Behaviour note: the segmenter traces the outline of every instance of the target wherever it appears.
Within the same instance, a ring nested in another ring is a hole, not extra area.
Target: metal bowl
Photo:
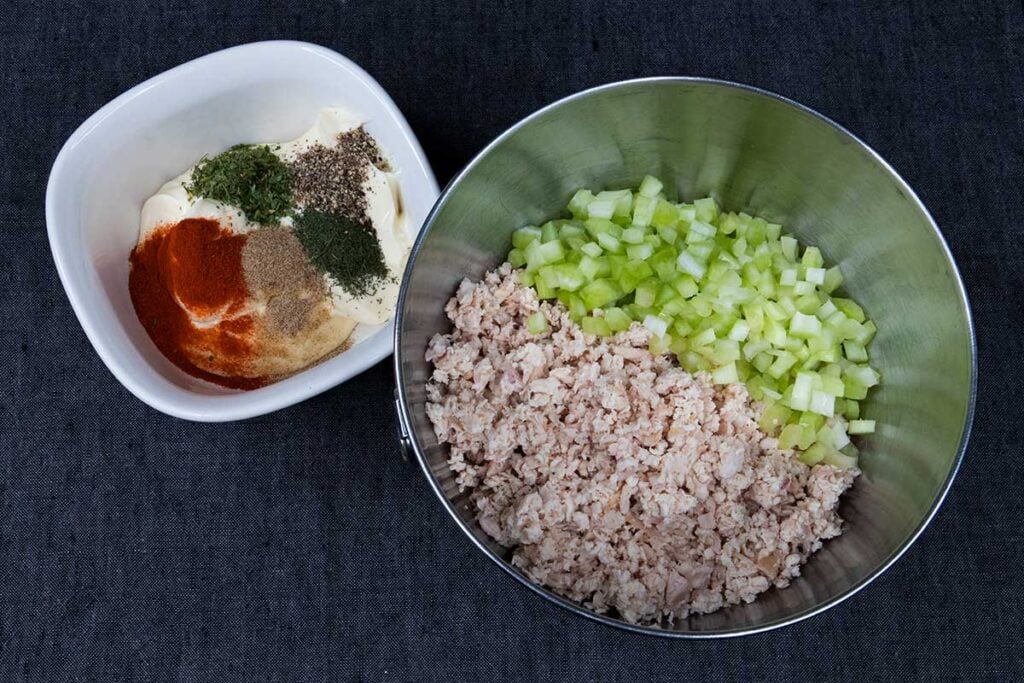
[[[976,379],[975,342],[966,293],[950,253],[932,217],[910,188],[876,152],[834,122],[786,98],[750,87],[708,79],[658,78],[615,83],[572,95],[525,118],[490,144],[450,183],[434,207],[408,261],[397,311],[395,361],[399,423],[429,482],[458,525],[485,554],[534,592],[583,616],[633,631],[680,637],[730,636],[769,630],[819,614],[862,589],[902,555],[929,523],[950,487],[966,447],[975,401]],[[805,243],[820,246],[828,261],[841,264],[848,289],[877,323],[879,331],[870,351],[885,380],[865,404],[868,415],[879,423],[878,433],[860,439],[862,475],[840,505],[846,532],[816,552],[790,587],[765,593],[756,602],[649,628],[630,625],[612,615],[598,615],[533,583],[508,563],[510,553],[492,541],[477,525],[465,495],[459,493],[423,408],[430,369],[423,356],[430,337],[451,327],[442,310],[462,278],[478,279],[505,259],[513,229],[558,215],[575,189],[635,186],[648,172],[665,180],[667,190],[686,200],[711,194],[727,209],[756,214],[783,225]]]

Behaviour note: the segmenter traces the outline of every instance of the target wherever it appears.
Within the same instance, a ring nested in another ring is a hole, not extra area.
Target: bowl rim
[[[352,60],[331,49],[308,42],[289,40],[268,40],[240,44],[209,53],[170,68],[132,87],[108,102],[82,122],[63,144],[51,167],[46,190],[45,207],[48,241],[60,281],[77,319],[93,348],[109,371],[134,396],[154,409],[177,418],[203,422],[223,422],[247,419],[285,408],[308,399],[344,382],[385,359],[393,350],[388,341],[393,334],[394,317],[366,341],[377,338],[380,347],[365,352],[365,358],[332,368],[325,364],[316,364],[288,378],[303,377],[303,381],[290,386],[287,390],[265,394],[255,391],[208,395],[177,386],[173,393],[156,391],[130,373],[119,361],[120,348],[104,340],[82,284],[72,273],[76,256],[65,234],[69,229],[58,205],[58,197],[75,149],[111,116],[155,87],[189,74],[211,69],[226,68],[245,60],[251,61],[253,70],[278,51],[304,52],[330,62],[333,68],[348,71],[361,83],[370,97],[378,100],[394,121],[417,163],[416,174],[422,174],[426,192],[436,201],[439,191],[437,180],[419,141],[402,112],[377,80]]]
[[[813,109],[785,96],[758,87],[721,79],[689,76],[655,76],[613,82],[586,89],[556,100],[518,121],[495,138],[470,160],[445,186],[426,219],[414,243],[407,262],[397,305],[394,330],[394,369],[396,380],[396,404],[403,445],[412,450],[431,488],[457,525],[474,545],[516,581],[547,600],[578,615],[605,625],[635,633],[671,638],[696,640],[728,638],[767,632],[803,621],[826,611],[852,597],[889,569],[916,541],[935,516],[944,501],[961,466],[972,430],[977,394],[977,346],[974,323],[966,287],[949,246],[932,215],[912,188],[878,152],[843,126]],[[494,552],[474,534],[447,497],[434,476],[412,428],[400,342],[411,273],[424,241],[441,209],[446,205],[455,187],[499,145],[535,120],[568,103],[606,91],[638,84],[700,84],[739,90],[765,97],[809,115],[840,133],[869,155],[890,177],[927,220],[952,270],[965,314],[969,337],[970,373],[968,402],[960,441],[951,467],[935,498],[918,525],[904,541],[868,575],[844,591],[818,604],[786,617],[751,626],[705,631],[677,631],[633,624],[594,612],[531,581]]]

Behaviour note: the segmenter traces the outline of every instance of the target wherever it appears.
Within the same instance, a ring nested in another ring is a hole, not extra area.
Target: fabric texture
[[[1020,2],[580,2],[524,3],[374,2],[8,2],[0,31],[0,263],[0,681],[636,680],[1020,680],[1024,673],[1022,405],[1023,297],[1024,18]],[[586,621],[537,598],[486,560],[451,522],[414,464],[402,461],[396,441],[390,363],[384,362],[332,391],[287,410],[235,425],[196,425],[169,418],[146,407],[119,385],[92,350],[67,303],[49,252],[42,204],[50,165],[67,136],[92,112],[124,90],[179,63],[227,46],[271,38],[301,39],[332,47],[365,67],[390,92],[418,135],[442,183],[505,127],[553,100],[592,85],[645,75],[705,75],[749,83],[795,98],[850,128],[882,154],[916,190],[940,224],[967,282],[978,332],[980,383],[973,439],[955,486],[930,528],[900,561],[866,590],[823,615],[776,632],[728,641],[678,642],[629,634]]]

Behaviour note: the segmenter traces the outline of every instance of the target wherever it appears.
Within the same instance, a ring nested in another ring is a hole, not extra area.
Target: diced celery
[[[729,339],[739,342],[745,341],[750,333],[750,325],[744,320],[736,320],[728,334]]]
[[[835,397],[843,397],[845,390],[843,381],[838,377],[828,375],[820,374],[821,388],[822,391]]]
[[[789,450],[796,447],[802,435],[803,429],[799,424],[787,424],[782,430],[779,436],[778,441],[779,448],[785,450]]]
[[[651,224],[660,229],[669,229],[678,219],[678,211],[674,205],[660,198],[657,202],[656,207],[651,219]],[[674,242],[674,238],[671,240],[665,240],[669,242]]]
[[[548,331],[549,327],[547,319],[542,311],[538,311],[529,316],[527,322],[527,329],[529,333],[534,335],[541,334]]]
[[[699,280],[703,277],[706,271],[705,265],[698,260],[690,251],[681,251],[677,260],[677,265],[681,271],[693,277],[694,279]]]
[[[582,274],[589,280],[595,279],[601,274],[602,269],[606,268],[607,264],[599,262],[597,259],[585,255],[580,261],[578,267]]]
[[[568,205],[569,210],[576,218],[584,218],[588,217],[587,207],[594,200],[594,196],[588,189],[580,189],[572,197]]]
[[[805,278],[806,281],[815,285],[823,285],[825,280],[826,270],[823,268],[812,268],[810,267],[806,269]]]
[[[821,334],[822,326],[820,320],[814,316],[801,313],[796,311],[790,321],[789,332],[793,336],[806,339]]]
[[[692,337],[691,343],[696,346],[704,346],[712,344],[716,341],[716,335],[713,328],[709,328]]]
[[[877,329],[873,321],[867,319],[861,326],[861,332],[852,340],[863,346],[867,346],[871,341],[873,339]]]
[[[844,409],[843,413],[846,418],[852,421],[860,417],[860,406],[858,401],[844,398],[843,400],[844,404]]]
[[[845,373],[846,377],[855,383],[868,388],[875,386],[879,383],[879,376],[877,372],[869,366],[863,365],[855,365],[848,368]]]
[[[632,222],[634,226],[646,227],[650,224],[657,206],[657,199],[641,195],[634,198],[634,202]]]
[[[694,207],[696,211],[696,215],[697,219],[706,222],[713,222],[719,217],[719,209],[716,202],[712,197],[699,199],[694,202]]]
[[[779,280],[779,284],[785,286],[792,286],[796,284],[798,272],[796,268],[789,268],[782,271]]]
[[[712,381],[717,384],[731,384],[739,381],[739,378],[735,361],[715,369],[712,373]]]
[[[792,393],[790,397],[789,406],[795,410],[807,411],[810,407],[813,395],[816,376],[806,372],[798,372],[792,387]]]
[[[802,297],[811,294],[815,291],[815,284],[807,281],[797,281],[793,286],[793,292],[795,296]]]
[[[867,434],[875,433],[875,420],[870,420],[853,419],[849,422],[848,433],[852,435]]]
[[[565,251],[560,241],[556,240],[555,241],[544,243],[537,241],[532,242],[526,247],[525,252],[526,261],[528,269],[533,270],[546,265],[558,262],[564,259],[565,255]]]
[[[648,198],[656,197],[663,188],[663,183],[658,179],[650,175],[648,175],[643,178],[637,192],[642,196]]]
[[[595,199],[590,202],[587,207],[587,214],[591,217],[608,219],[612,218],[615,212],[616,204],[615,200],[605,199]]]
[[[634,302],[640,306],[649,307],[654,305],[658,288],[656,282],[644,282],[637,286],[634,295]]]
[[[601,233],[597,235],[597,242],[602,248],[611,253],[622,253],[623,249],[620,241],[608,233]]]
[[[580,325],[584,333],[589,334],[603,336],[609,336],[612,332],[607,322],[602,318],[590,316],[584,316],[580,322]]]
[[[777,356],[772,364],[768,368],[766,372],[770,376],[779,379],[789,371],[797,363],[797,358],[792,354],[788,352],[782,352]]]
[[[592,311],[598,308],[601,308],[614,302],[623,296],[623,292],[615,282],[609,279],[601,278],[594,281],[583,287],[580,291],[580,295],[588,311]]]
[[[809,408],[810,411],[831,418],[834,414],[834,407],[835,397],[823,391],[816,390],[812,392]]]
[[[578,322],[587,313],[587,309],[581,297],[577,294],[571,293],[568,298],[568,302],[567,306],[572,319]]]
[[[867,352],[863,346],[852,341],[843,341],[844,354],[848,360],[859,363],[868,361],[868,356]]]
[[[648,343],[648,350],[654,355],[661,355],[666,353],[669,351],[672,340],[671,336],[666,334],[665,336],[652,335]]]
[[[593,258],[599,257],[604,251],[596,242],[588,242],[579,248],[583,253]]]
[[[553,222],[549,221],[541,227],[541,241],[547,243],[559,239],[558,229]]]
[[[798,242],[795,238],[789,235],[784,235],[780,237],[780,242],[782,253],[788,261],[794,263],[797,261],[798,247],[799,247]]]
[[[839,266],[835,266],[826,270],[823,283],[822,284],[822,290],[827,293],[830,294],[840,287],[844,280]]]
[[[526,226],[513,232],[512,239],[513,246],[518,249],[525,250],[530,243],[541,239],[542,233],[541,229],[533,226]]]
[[[622,308],[615,307],[605,308],[604,320],[613,332],[622,331],[628,329],[632,321],[630,317]]]
[[[820,462],[831,465],[839,469],[851,469],[857,466],[857,458],[845,455],[835,450],[827,450]]]
[[[665,335],[668,328],[669,322],[659,317],[651,315],[647,315],[644,319],[642,324],[655,335],[660,337]]]
[[[800,263],[806,268],[821,268],[824,262],[820,250],[816,247],[811,246],[805,249]]]
[[[634,226],[624,230],[621,236],[621,240],[629,244],[640,244],[644,242],[645,232],[643,228]]]
[[[790,420],[792,413],[788,408],[779,403],[774,403],[764,409],[759,420],[759,425],[763,431],[769,434],[773,434]]]
[[[805,464],[811,466],[818,464],[825,458],[827,454],[835,451],[824,444],[815,443],[798,455],[798,459]]]
[[[525,254],[521,249],[515,248],[509,252],[507,259],[514,268],[519,268],[526,264],[526,259]]]
[[[544,283],[543,278],[537,277],[534,283],[534,287],[537,293],[538,299],[552,299],[556,297],[558,291]]]
[[[650,258],[654,251],[654,248],[649,244],[643,243],[645,244],[636,244],[626,248],[626,254],[630,259],[639,260],[644,260]]]
[[[860,323],[864,322],[866,318],[861,307],[851,300],[846,298],[833,297],[832,301],[836,307],[848,317]]]

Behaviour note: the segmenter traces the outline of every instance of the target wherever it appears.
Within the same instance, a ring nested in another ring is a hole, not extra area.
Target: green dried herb
[[[272,224],[289,215],[294,211],[291,173],[288,165],[274,154],[267,145],[249,145],[241,144],[213,157],[202,157],[193,172],[191,182],[184,187],[191,197],[201,197],[226,203],[241,209],[249,220],[257,223]]]
[[[385,281],[389,274],[376,233],[371,226],[340,215],[307,208],[295,220],[295,235],[302,244],[314,265],[334,278],[342,288],[355,297],[364,297],[374,294],[381,283]]]

